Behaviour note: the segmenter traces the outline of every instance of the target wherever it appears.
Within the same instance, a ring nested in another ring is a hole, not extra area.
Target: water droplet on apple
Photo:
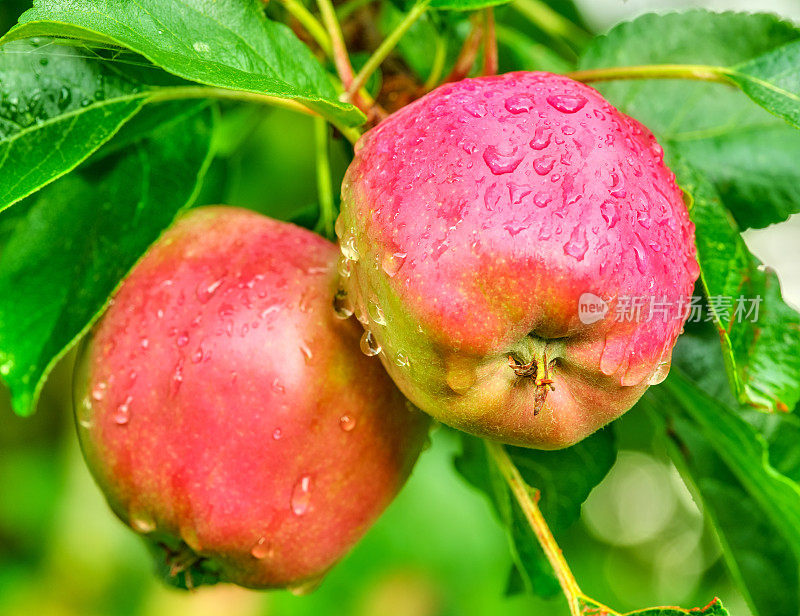
[[[528,94],[518,94],[510,96],[506,101],[504,105],[507,111],[513,114],[519,114],[527,112],[534,108],[535,104],[533,97]]]
[[[344,278],[349,278],[352,273],[352,261],[343,256],[338,259],[337,265],[337,270],[340,276]]]
[[[274,548],[271,547],[267,538],[262,536],[256,543],[251,550],[251,555],[258,560],[262,560],[274,556]]]
[[[543,176],[548,174],[553,168],[555,161],[552,157],[543,156],[534,160],[533,165],[535,172],[539,175]]]
[[[221,277],[209,283],[205,282],[198,283],[195,293],[198,300],[201,304],[207,303],[213,296],[221,286],[224,278]]]
[[[609,229],[613,228],[619,220],[619,218],[616,207],[613,202],[606,200],[600,204],[600,212]]]
[[[304,515],[308,511],[310,504],[310,499],[311,477],[308,475],[303,475],[295,485],[291,497],[291,508],[294,514],[298,516]]]
[[[93,409],[91,399],[88,397],[84,397],[76,410],[78,424],[82,427],[87,429],[93,427]]]
[[[323,575],[305,582],[288,586],[287,589],[290,593],[298,597],[308,595],[319,587],[323,579]]]
[[[360,256],[355,244],[355,235],[350,235],[342,240],[340,247],[341,253],[345,258],[347,260],[355,262],[359,260]]]
[[[669,361],[661,361],[657,366],[655,370],[648,380],[648,385],[656,385],[661,383],[665,380],[669,373],[671,362]]]
[[[549,132],[545,132],[545,127],[540,126],[535,129],[533,141],[532,139],[529,144],[532,149],[537,150],[542,150],[546,148],[549,144],[551,139],[552,134]]]
[[[351,416],[346,414],[341,416],[339,420],[339,424],[342,430],[346,432],[350,432],[355,428],[356,424],[356,420]]]
[[[280,382],[278,378],[274,379],[271,385],[271,388],[274,392],[279,393],[285,393],[285,388]]]
[[[406,367],[410,365],[409,357],[400,351],[396,353],[395,360],[395,364],[399,367]]]
[[[366,330],[361,337],[360,344],[361,351],[368,356],[374,356],[381,352],[381,347],[370,330]]]
[[[183,347],[187,345],[189,341],[189,336],[188,332],[184,331],[176,338],[176,345],[179,347]]]
[[[299,347],[302,354],[306,363],[310,364],[313,358],[313,354],[307,342],[303,340],[299,346]]]
[[[126,425],[130,420],[130,405],[132,401],[132,396],[127,396],[124,402],[117,406],[117,407],[113,414],[112,418],[117,425]]]
[[[407,255],[403,252],[396,252],[394,253],[389,253],[385,254],[382,260],[382,270],[390,277],[394,277],[402,266],[405,261]]]
[[[368,311],[370,319],[375,323],[379,325],[385,325],[386,323],[385,316],[382,310],[378,304],[372,301],[368,305]]]
[[[579,94],[563,94],[559,95],[552,95],[547,97],[547,101],[552,107],[561,112],[570,114],[575,113],[584,107],[588,101],[585,97]]]
[[[539,191],[534,196],[534,203],[537,207],[542,208],[546,207],[549,202],[551,201],[551,197],[548,193]]]
[[[91,395],[94,400],[99,402],[99,401],[103,400],[108,385],[104,382],[99,382],[101,383],[96,384],[92,390],[92,394]]]
[[[582,261],[588,249],[588,244],[585,231],[581,227],[577,227],[573,230],[568,242],[563,247],[564,253],[574,258],[579,261]]]
[[[143,534],[148,534],[152,532],[156,529],[156,524],[153,518],[146,512],[142,511],[131,514],[130,522],[133,529],[137,532]]]
[[[338,238],[342,239],[344,235],[344,220],[341,214],[336,218],[334,225],[334,229],[335,233]]]
[[[500,175],[512,172],[518,167],[524,156],[517,153],[517,148],[510,149],[506,146],[488,146],[484,151],[483,156],[485,163],[494,175]]]
[[[338,289],[334,297],[333,306],[336,317],[343,319],[347,319],[352,316],[354,311],[352,303],[350,300],[348,295],[344,289]]]
[[[276,428],[273,432],[272,437],[276,441],[281,439],[282,435],[282,432],[280,428]]]

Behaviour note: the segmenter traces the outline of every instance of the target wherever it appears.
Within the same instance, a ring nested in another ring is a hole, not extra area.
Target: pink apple
[[[650,385],[664,379],[697,274],[693,230],[682,195],[653,135],[642,125],[616,110],[596,90],[560,75],[522,72],[446,84],[388,118],[361,139],[342,188],[342,215],[337,224],[343,257],[340,267],[343,284],[366,331],[367,352],[377,353],[397,385],[416,405],[443,422],[475,434],[508,443],[548,449],[572,445],[629,409]]]
[[[254,588],[301,587],[314,583],[353,546],[395,496],[407,478],[426,438],[428,419],[408,404],[380,366],[359,353],[359,325],[337,317],[332,302],[336,287],[336,246],[309,231],[244,210],[217,207],[193,210],[183,217],[154,245],[123,284],[84,349],[75,397],[80,439],[89,466],[117,516],[154,544],[179,582],[189,584],[218,579]]]

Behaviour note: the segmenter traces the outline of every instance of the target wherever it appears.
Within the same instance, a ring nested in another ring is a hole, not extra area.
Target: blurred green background
[[[45,388],[37,415],[21,420],[10,411],[7,392],[0,387],[0,616],[256,616],[279,615],[417,616],[558,615],[568,613],[563,602],[504,596],[511,563],[506,538],[485,500],[456,474],[451,460],[458,449],[458,438],[447,428],[438,428],[405,489],[364,539],[312,595],[298,598],[287,592],[259,593],[222,585],[189,593],[170,589],[155,578],[145,546],[112,516],[81,460],[72,423],[70,387],[73,353],[58,365]],[[561,537],[563,550],[585,592],[620,611],[658,604],[701,606],[719,595],[734,616],[750,613],[722,566],[717,543],[653,434],[647,416],[636,409],[614,424],[621,450],[616,466],[587,502],[581,521]],[[243,205],[287,219],[296,217],[316,201],[311,120],[286,112],[241,108],[226,113],[219,145],[221,156],[213,165],[201,201]],[[615,19],[648,9],[648,3],[612,1],[585,4],[597,28],[610,13]],[[0,0],[0,29],[5,32],[25,3]],[[346,160],[343,143],[333,144],[334,174],[341,178]],[[715,8],[735,7],[734,3],[707,2]],[[649,3],[663,10],[668,3]],[[608,13],[597,8],[608,4]]]

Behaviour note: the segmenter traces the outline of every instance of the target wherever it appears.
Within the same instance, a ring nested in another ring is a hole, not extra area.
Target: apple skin
[[[353,546],[401,489],[426,440],[429,419],[406,402],[379,364],[363,356],[358,347],[361,330],[356,323],[337,318],[331,302],[336,288],[336,245],[302,228],[229,206],[193,209],[169,229],[133,269],[84,347],[76,382],[76,409],[79,437],[88,465],[116,515],[150,540],[178,586],[225,580],[250,588],[310,587]]]
[[[663,151],[647,128],[612,107],[595,89],[550,73],[520,72],[446,84],[392,115],[361,138],[342,187],[342,214],[336,225],[343,256],[339,265],[343,287],[388,372],[409,400],[440,421],[479,436],[521,446],[554,450],[574,444],[628,410],[650,385],[666,377],[673,347],[685,321],[680,302],[688,303],[697,275],[693,226],[673,174],[663,163]],[[626,296],[649,299],[670,304],[668,318],[624,320],[616,318]],[[609,313],[591,324],[581,321],[578,302],[585,292],[605,300]]]

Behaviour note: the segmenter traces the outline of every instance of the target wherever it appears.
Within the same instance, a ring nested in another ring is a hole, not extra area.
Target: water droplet
[[[639,245],[633,244],[632,249],[633,247],[635,258],[637,268],[641,274],[646,274],[647,270],[647,260],[643,250]]]
[[[200,41],[196,41],[198,42],[193,43],[193,48],[196,52],[201,53],[207,53],[210,51],[210,47],[207,42]]]
[[[230,317],[234,314],[235,310],[232,304],[228,303],[224,303],[219,307],[218,312],[219,317],[224,318]]]
[[[583,259],[588,249],[588,244],[585,231],[580,227],[575,227],[572,232],[569,240],[563,247],[564,253],[580,261]]]
[[[256,543],[251,550],[251,555],[258,560],[262,560],[274,556],[274,548],[271,547],[266,537],[261,537]]]
[[[536,150],[542,150],[546,148],[549,144],[552,136],[550,132],[545,132],[545,127],[540,126],[535,129],[534,136],[533,140],[530,141],[530,147]]]
[[[576,130],[574,127],[568,126],[564,126],[561,128],[561,132],[565,135],[571,135],[575,134]]]
[[[170,386],[170,393],[173,397],[177,394],[180,388],[183,381],[183,377],[184,359],[180,358],[173,369],[173,373]]]
[[[488,146],[484,151],[483,158],[492,173],[496,175],[500,175],[512,172],[518,167],[523,158],[522,155],[517,154],[517,148],[514,148],[510,151],[500,146]]]
[[[199,283],[196,288],[196,296],[200,303],[207,303],[213,296],[223,283],[223,277],[221,277],[210,283],[203,282]]]
[[[281,439],[282,435],[282,432],[280,428],[276,428],[273,432],[272,437],[276,441]]]
[[[563,113],[575,113],[584,107],[588,101],[585,97],[579,94],[562,94],[560,95],[552,95],[546,98],[548,103],[557,110]]]
[[[350,432],[355,428],[356,424],[356,419],[346,414],[341,416],[339,420],[339,424],[342,430],[346,432]]]
[[[402,352],[398,352],[395,357],[395,364],[399,367],[405,367],[410,365],[409,357]]]
[[[311,477],[308,475],[304,475],[300,479],[294,486],[291,498],[291,508],[294,514],[298,516],[304,515],[308,511],[310,503],[310,497]]]
[[[381,347],[370,330],[366,330],[361,337],[360,344],[361,351],[368,356],[374,356],[381,352]]]
[[[511,114],[519,114],[527,112],[534,108],[535,102],[532,96],[528,94],[517,94],[509,97],[505,102],[505,107]]]
[[[140,345],[142,349],[147,349],[149,346],[149,342],[148,338],[144,337],[141,340]]]
[[[61,110],[63,110],[71,103],[72,99],[72,92],[66,87],[61,87],[59,92],[58,105]]]
[[[513,204],[520,204],[525,196],[526,196],[532,192],[531,188],[527,186],[520,186],[509,182],[508,188],[510,199]]]
[[[355,244],[355,235],[350,235],[341,242],[340,249],[342,254],[346,260],[356,262],[359,260],[360,256]]]
[[[280,382],[278,378],[274,379],[271,385],[271,388],[274,392],[279,393],[283,393],[285,392],[285,388]]]
[[[655,370],[648,380],[648,385],[656,385],[661,383],[665,380],[669,373],[671,362],[669,361],[663,361],[658,364]]]
[[[99,401],[103,400],[108,385],[104,382],[96,384],[92,391],[92,397],[95,401]]]
[[[188,332],[184,331],[176,338],[176,345],[179,347],[183,347],[187,345],[189,341],[189,336]]]
[[[132,396],[128,396],[123,403],[118,406],[115,411],[112,417],[115,423],[119,425],[125,425],[129,422],[130,418],[130,405],[132,401]]]
[[[299,597],[308,595],[319,587],[322,581],[324,576],[320,576],[311,580],[296,584],[291,585],[286,588],[292,594]]]
[[[156,524],[153,518],[147,513],[143,511],[131,514],[130,522],[132,527],[137,533],[148,534],[156,530]]]
[[[378,304],[374,302],[369,302],[368,307],[368,311],[370,319],[374,322],[379,325],[385,325],[386,321],[385,316],[382,310]]]
[[[87,429],[92,427],[93,423],[93,409],[90,397],[84,397],[76,410],[76,417],[79,425],[82,427]]]
[[[485,104],[480,102],[476,102],[472,101],[464,105],[464,110],[468,113],[474,117],[479,118],[484,117],[488,110]]]
[[[394,277],[400,269],[405,261],[407,254],[404,252],[397,252],[393,253],[386,253],[382,260],[382,270],[390,277]]]
[[[204,350],[201,344],[193,353],[191,357],[191,362],[195,364],[201,363],[204,358]]]
[[[534,160],[533,165],[535,172],[539,175],[543,176],[549,173],[553,168],[555,161],[553,158],[547,156],[543,156]]]
[[[551,196],[545,192],[541,191],[534,194],[534,203],[537,207],[542,208],[546,207],[551,200]]]
[[[335,315],[341,319],[347,319],[352,316],[354,310],[348,295],[344,289],[340,289],[335,293],[333,304]]]
[[[344,235],[344,220],[341,214],[336,218],[334,225],[334,229],[335,233],[338,238],[342,239]]]
[[[352,261],[343,256],[338,259],[337,265],[337,270],[340,276],[344,278],[349,278],[352,273]]]
[[[626,197],[628,192],[624,189],[616,189],[618,190],[614,190],[610,191],[610,194],[616,198],[617,198],[621,199]]]
[[[609,229],[614,227],[619,220],[619,218],[616,207],[613,202],[607,200],[601,203],[600,208],[601,214]]]
[[[311,362],[313,358],[313,354],[307,342],[302,341],[299,347],[304,359],[307,364]]]
[[[476,383],[477,377],[476,373],[473,367],[467,363],[459,361],[454,361],[448,365],[445,379],[449,387],[455,392],[461,394],[466,392]]]

